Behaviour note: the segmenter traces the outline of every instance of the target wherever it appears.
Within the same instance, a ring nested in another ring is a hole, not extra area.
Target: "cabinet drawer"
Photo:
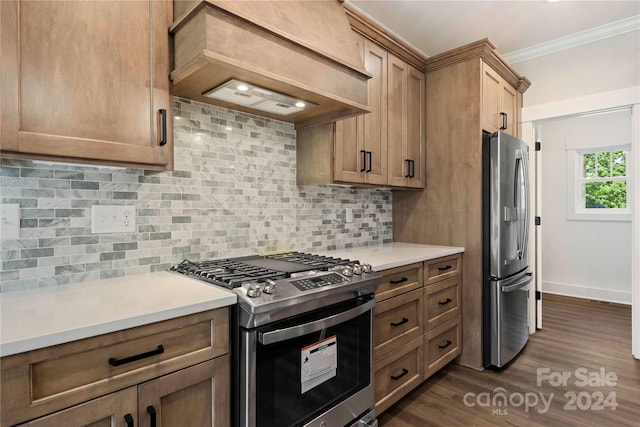
[[[425,334],[425,364],[424,377],[428,377],[443,367],[461,353],[461,317],[459,316],[439,326]]]
[[[406,344],[397,350],[382,358],[374,363],[375,405],[376,414],[378,415],[405,395],[422,382],[423,374],[423,364],[422,360],[423,356],[423,337],[421,336]]]
[[[373,338],[374,346],[374,360],[418,337],[423,334],[423,290],[419,289],[381,302],[376,305],[374,312]]]
[[[425,262],[425,284],[430,284],[451,277],[461,274],[461,254],[457,254],[455,255],[439,258]]]
[[[377,301],[381,301],[400,294],[422,287],[423,281],[423,263],[416,263],[409,265],[386,270],[382,272],[383,277],[382,282],[378,288],[376,294]]]
[[[8,425],[43,415],[165,374],[228,353],[229,314],[227,308],[214,310],[98,336],[2,358],[1,372],[2,376],[2,425]]]
[[[424,301],[425,313],[424,317],[425,327],[425,331],[430,330],[439,325],[455,317],[460,314],[460,310],[461,284],[462,276],[459,275],[430,285],[427,285],[424,290],[425,294]]]

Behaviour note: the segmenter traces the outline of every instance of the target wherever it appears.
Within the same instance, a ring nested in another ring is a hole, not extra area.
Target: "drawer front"
[[[393,350],[422,335],[423,331],[423,290],[419,289],[381,302],[376,305],[374,312],[373,339],[374,345],[374,360],[379,358]]]
[[[382,271],[383,278],[381,283],[376,292],[376,299],[380,301],[420,288],[423,284],[423,263],[417,263],[409,265]]]
[[[461,282],[463,276],[456,276],[451,278],[426,286],[424,290],[425,294],[424,307],[425,305],[425,314],[424,318],[425,324],[425,331],[428,331],[441,324],[449,320],[454,318],[460,314]]]
[[[423,337],[421,336],[393,352],[374,363],[375,405],[376,414],[378,415],[422,382],[423,374]]]
[[[457,254],[455,255],[439,258],[425,262],[425,284],[429,284],[461,274],[462,264],[462,254]]]
[[[427,378],[452,360],[461,353],[461,317],[459,316],[439,326],[425,334],[425,378]]]
[[[165,374],[228,353],[229,314],[227,307],[125,330],[2,358],[2,426],[37,417]]]

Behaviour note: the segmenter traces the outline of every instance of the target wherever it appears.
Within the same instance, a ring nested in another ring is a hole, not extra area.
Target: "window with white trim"
[[[631,194],[630,183],[630,145],[616,147],[594,148],[575,150],[569,150],[569,186],[568,211],[569,219],[589,219],[626,220],[630,219]]]

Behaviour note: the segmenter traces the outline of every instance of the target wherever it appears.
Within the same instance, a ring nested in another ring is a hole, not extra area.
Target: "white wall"
[[[627,144],[631,142],[631,113],[627,111],[581,117],[572,117],[541,122],[540,126],[542,143],[542,196],[543,216],[542,239],[543,291],[578,297],[631,304],[631,221],[588,221],[567,219],[567,157],[566,144],[591,147],[606,143]]]
[[[633,31],[624,34],[546,55],[538,58],[513,64],[514,68],[533,83],[524,96],[525,107],[615,90],[640,85],[640,31]]]

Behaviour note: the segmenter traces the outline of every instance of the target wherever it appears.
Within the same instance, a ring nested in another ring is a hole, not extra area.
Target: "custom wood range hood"
[[[174,4],[175,23],[170,30],[173,36],[174,50],[174,69],[171,75],[175,95],[207,103],[214,104],[294,123],[299,126],[322,123],[369,112],[367,105],[367,80],[372,77],[365,69],[342,3],[336,0],[306,1],[295,0],[279,1],[258,1],[176,0]]]

